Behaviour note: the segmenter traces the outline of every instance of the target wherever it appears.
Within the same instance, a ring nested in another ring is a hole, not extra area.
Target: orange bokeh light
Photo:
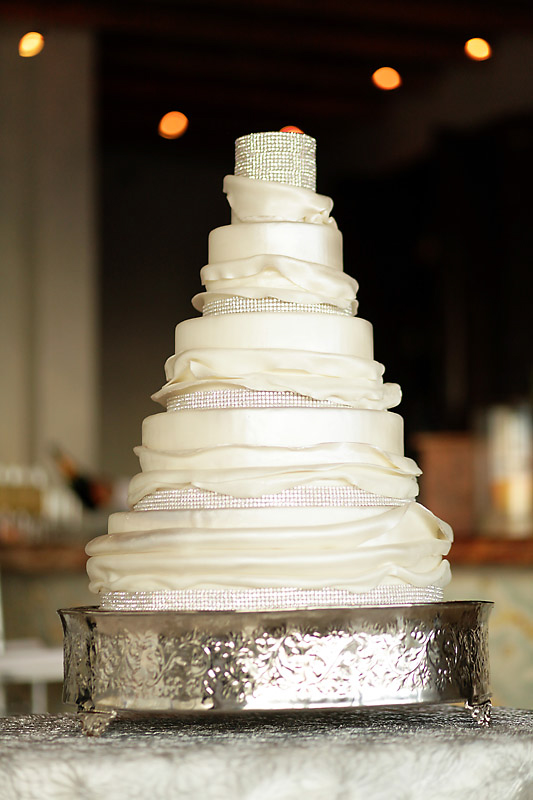
[[[303,130],[298,127],[294,126],[286,126],[282,128],[281,127],[280,132],[293,132],[303,134],[304,132]]]
[[[373,72],[372,79],[374,85],[383,90],[389,91],[398,88],[402,83],[401,77],[398,71],[390,67],[382,67]]]
[[[490,45],[484,38],[475,37],[468,40],[465,44],[464,49],[467,56],[472,60],[481,61],[489,59],[493,53]]]
[[[40,53],[44,47],[44,37],[40,33],[33,31],[34,32],[29,32],[22,36],[19,42],[18,49],[19,55],[22,57],[32,57]]]
[[[161,119],[159,123],[158,130],[160,136],[167,139],[175,139],[184,134],[188,127],[189,121],[184,113],[177,111],[172,111],[165,114]]]

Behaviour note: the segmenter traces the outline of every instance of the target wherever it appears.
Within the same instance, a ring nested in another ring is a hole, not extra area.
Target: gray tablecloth
[[[418,708],[403,707],[341,711],[147,717],[119,716],[99,739],[85,737],[74,714],[20,716],[0,718],[0,800],[96,800],[178,799],[277,800],[372,800],[379,797],[388,800],[467,800],[533,800],[533,711],[494,709],[492,726],[480,729],[462,708],[441,706]]]

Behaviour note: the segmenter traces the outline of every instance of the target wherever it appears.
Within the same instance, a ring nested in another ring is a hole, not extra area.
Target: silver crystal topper
[[[316,140],[301,132],[270,132],[254,133],[238,138],[235,143],[235,175],[255,179],[284,183],[316,191]]]

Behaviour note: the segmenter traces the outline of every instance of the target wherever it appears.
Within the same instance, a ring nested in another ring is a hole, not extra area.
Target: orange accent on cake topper
[[[286,126],[282,128],[281,127],[280,132],[293,132],[302,134],[305,132],[298,127],[294,126]]]

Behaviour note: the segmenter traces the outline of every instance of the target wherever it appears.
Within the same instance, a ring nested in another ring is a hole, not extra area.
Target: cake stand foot
[[[97,737],[103,734],[111,722],[117,717],[117,711],[104,712],[95,710],[87,711],[79,709],[78,713],[78,717],[83,733],[87,736]]]
[[[491,713],[492,705],[490,699],[480,703],[465,701],[465,709],[470,712],[473,720],[481,727],[488,727],[491,722]]]

